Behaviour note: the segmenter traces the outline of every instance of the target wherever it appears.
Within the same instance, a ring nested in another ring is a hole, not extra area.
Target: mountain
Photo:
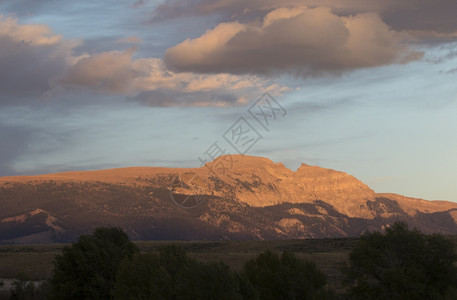
[[[448,234],[457,234],[457,203],[442,201],[429,201],[392,194],[378,194],[356,178],[343,172],[302,164],[295,172],[266,158],[237,155],[225,155],[199,168],[174,168],[140,167],[31,176],[0,177],[0,243],[40,243],[73,241],[81,234],[90,232],[94,227],[103,225],[120,226],[135,240],[180,240],[269,239],[347,237],[357,236],[367,230],[381,230],[400,219],[427,233],[438,232]]]

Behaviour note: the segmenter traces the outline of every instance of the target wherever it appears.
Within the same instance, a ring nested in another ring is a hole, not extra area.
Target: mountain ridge
[[[22,243],[28,240],[34,242],[65,242],[73,240],[80,234],[88,232],[95,226],[106,225],[120,226],[135,239],[247,239],[312,238],[356,236],[366,230],[376,230],[384,228],[394,221],[403,220],[427,232],[457,233],[457,203],[442,201],[430,201],[386,193],[377,193],[355,177],[344,172],[303,164],[294,171],[268,159],[250,156],[232,155],[220,157],[197,168],[134,167],[91,171],[78,171],[30,176],[0,177],[0,243]]]

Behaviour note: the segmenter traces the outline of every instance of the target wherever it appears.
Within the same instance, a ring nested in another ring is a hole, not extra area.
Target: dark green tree
[[[116,279],[115,292],[115,299],[168,299],[172,297],[172,289],[170,277],[166,270],[161,266],[158,255],[152,254],[137,254],[131,259],[125,259],[121,262]]]
[[[205,263],[197,262],[193,267],[186,272],[183,285],[178,288],[179,294],[183,299],[211,299],[215,300],[222,299],[243,299],[243,296],[239,288],[239,278],[235,274],[231,272],[229,266],[221,262],[214,262],[206,264]]]
[[[134,254],[139,252],[138,248],[131,242],[126,234],[119,228],[111,228],[101,227],[94,230],[91,235],[83,235],[79,237],[78,241],[70,246],[64,247],[62,254],[56,257],[55,262],[54,274],[50,281],[52,286],[52,297],[55,299],[111,299],[115,281],[115,277],[120,263],[124,258],[132,258]]]
[[[172,245],[161,248],[158,254],[142,254],[136,255],[131,259],[127,259],[122,262],[118,270],[115,292],[116,299],[238,299],[252,299],[255,294],[249,283],[233,273],[225,263],[202,263],[188,257],[184,250],[176,246]]]
[[[188,257],[183,249],[175,245],[168,245],[160,248],[159,253],[159,262],[160,266],[164,269],[167,274],[169,278],[169,284],[171,287],[171,292],[173,297],[182,294],[188,287],[189,274],[191,270],[195,268],[197,264],[197,261]]]
[[[346,284],[348,288],[348,294],[351,299],[443,299],[452,296],[457,285],[457,269],[455,265],[457,258],[454,243],[441,235],[426,235],[415,229],[411,231],[405,223],[396,223],[383,234],[379,232],[374,232],[363,235],[354,250],[350,253],[349,264],[343,270],[346,275]]]
[[[243,275],[250,281],[253,286],[259,293],[260,299],[325,299],[327,296],[327,292],[324,288],[326,281],[326,276],[320,271],[319,271],[314,263],[299,259],[291,252],[284,251],[281,256],[274,252],[267,250],[245,264],[243,271]]]

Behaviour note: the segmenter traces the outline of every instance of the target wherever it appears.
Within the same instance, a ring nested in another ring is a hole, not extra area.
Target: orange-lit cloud
[[[59,81],[59,84],[65,85],[80,86],[97,89],[103,91],[114,93],[123,93],[128,91],[131,87],[131,82],[135,76],[134,71],[131,67],[132,63],[132,54],[135,50],[131,49],[130,50],[123,52],[114,51],[110,52],[99,53],[82,58],[73,66],[68,69],[63,79]]]
[[[22,25],[18,24],[17,20],[11,17],[5,17],[0,15],[0,36],[7,36],[16,42],[22,42],[30,45],[41,46],[54,45],[60,42],[62,38],[60,35],[54,35],[50,29],[47,26],[38,24],[30,25]]]
[[[210,73],[226,72],[236,74],[270,74],[276,72],[285,72],[300,76],[317,75],[329,72],[340,73],[347,70],[385,65],[395,63],[404,63],[420,58],[422,54],[409,49],[403,43],[412,38],[405,33],[393,31],[375,13],[366,13],[345,17],[336,15],[328,8],[281,8],[271,11],[263,18],[263,22],[255,22],[244,24],[236,22],[222,23],[195,39],[188,39],[165,52],[165,60],[170,69],[176,71]]]
[[[56,83],[56,87],[68,89],[80,88],[96,90],[113,94],[123,94],[150,105],[170,106],[179,105],[208,106],[226,106],[244,104],[246,93],[257,92],[269,86],[267,80],[263,80],[255,76],[240,76],[228,74],[212,74],[176,73],[168,70],[160,58],[134,58],[135,48],[123,52],[115,51],[99,53],[83,57],[67,70],[64,76]],[[277,93],[284,92],[287,88],[277,85],[270,85],[271,93]]]

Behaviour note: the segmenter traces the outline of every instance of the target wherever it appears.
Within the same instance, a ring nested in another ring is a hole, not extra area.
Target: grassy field
[[[193,242],[185,241],[149,241],[135,242],[142,252],[156,252],[162,245],[175,244],[185,249],[189,256],[202,261],[223,261],[236,271],[240,271],[247,260],[254,257],[259,253],[267,249],[278,251],[288,250],[295,252],[298,256],[315,262],[319,268],[327,274],[329,281],[329,286],[338,290],[341,288],[340,279],[339,264],[348,259],[348,254],[358,240],[355,239],[324,239],[320,240],[291,240],[257,241],[197,241]],[[49,245],[16,245],[0,246],[0,278],[15,278],[18,273],[23,272],[35,280],[43,280],[51,276],[53,268],[53,262],[56,255],[61,253],[64,244],[51,244]]]

